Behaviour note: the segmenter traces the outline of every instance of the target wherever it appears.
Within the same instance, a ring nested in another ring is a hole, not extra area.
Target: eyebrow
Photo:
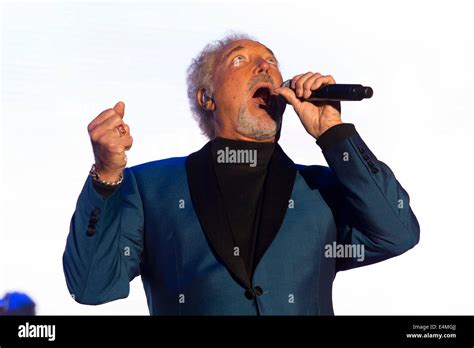
[[[236,46],[224,55],[222,61],[227,60],[234,52],[239,51],[245,49],[245,47],[243,46]]]
[[[245,47],[240,45],[238,46],[237,46],[232,49],[224,55],[222,61],[224,61],[228,59],[229,57],[230,56],[237,51],[243,50],[247,48]],[[278,61],[275,56],[272,50],[266,47],[265,48],[269,54],[270,53],[272,56],[277,62],[278,64]]]

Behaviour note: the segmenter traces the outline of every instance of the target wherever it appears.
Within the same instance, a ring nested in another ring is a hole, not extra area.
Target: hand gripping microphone
[[[310,102],[329,101],[359,101],[366,98],[371,98],[373,94],[373,89],[370,87],[366,87],[359,84],[331,84],[329,85],[324,85],[312,92],[311,96],[307,99],[301,98],[298,99]],[[291,88],[291,80],[288,80],[282,83],[281,87]]]

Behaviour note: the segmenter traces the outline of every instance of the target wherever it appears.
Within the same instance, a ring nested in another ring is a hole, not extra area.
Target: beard
[[[238,118],[237,131],[241,134],[247,137],[252,138],[258,140],[266,139],[274,137],[280,129],[281,125],[281,116],[277,118],[273,118],[270,114],[266,117],[252,115],[248,108],[246,104],[242,104],[240,108]]]

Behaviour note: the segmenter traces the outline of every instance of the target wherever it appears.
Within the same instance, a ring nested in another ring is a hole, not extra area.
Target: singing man
[[[130,129],[124,118],[125,106],[122,101],[99,114],[88,126],[95,162],[80,194],[72,220],[63,259],[64,271],[68,288],[76,302],[94,305],[128,297],[130,280],[141,274],[150,314],[155,315],[333,315],[332,284],[337,272],[371,264],[402,254],[417,244],[419,239],[419,225],[410,207],[409,196],[396,179],[391,169],[377,158],[352,125],[341,120],[340,102],[312,103],[305,101],[313,91],[324,85],[336,83],[332,76],[309,72],[293,76],[290,88],[280,86],[283,80],[275,54],[266,46],[244,35],[233,35],[207,45],[188,67],[188,95],[192,113],[209,142],[188,157],[170,158],[128,167],[126,154],[133,142]],[[295,164],[285,153],[278,143],[286,102],[292,106],[306,131],[315,141],[314,147],[303,151],[322,151],[329,166]]]

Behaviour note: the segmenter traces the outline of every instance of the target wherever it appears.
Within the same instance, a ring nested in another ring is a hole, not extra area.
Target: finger
[[[120,101],[116,103],[116,104],[113,108],[122,119],[124,116],[125,108],[125,106],[124,102]]]
[[[102,112],[95,118],[90,122],[87,128],[89,133],[91,132],[97,127],[104,121],[108,118],[112,116],[117,114],[115,110],[113,109],[107,109]]]
[[[285,87],[279,87],[275,89],[274,88],[274,93],[280,95],[285,98],[287,102],[291,104],[294,108],[298,108],[300,106],[301,102],[296,96],[294,91],[292,89]]]
[[[129,135],[127,137],[126,135],[125,150],[125,151],[129,151],[131,148],[133,144],[133,137]]]
[[[123,125],[123,120],[120,116],[116,115],[114,115],[105,120],[100,126],[101,129],[106,130],[113,130],[119,126],[119,125]],[[118,134],[121,134],[117,131],[114,131]]]
[[[303,85],[306,80],[312,76],[313,76],[313,74],[312,72],[308,72],[302,76],[297,80],[295,85],[296,87],[296,95],[299,99],[300,98],[303,96]]]
[[[290,84],[291,88],[291,89],[295,90],[296,88],[296,83],[298,79],[302,76],[304,75],[302,74],[301,74],[294,76],[292,79]]]
[[[116,114],[122,118],[123,118],[124,115],[125,105],[124,103],[120,101],[112,108],[107,109],[102,112],[92,121],[90,123],[87,128],[89,133],[91,132],[108,118]]]
[[[331,75],[326,75],[328,76],[322,76],[316,79],[311,87],[311,90],[315,90],[319,88],[323,85],[334,84],[336,83],[334,79]]]
[[[114,156],[122,154],[127,148],[131,146],[133,142],[133,138],[131,136],[127,135],[119,138],[110,133],[106,133],[99,138],[98,142],[103,149],[109,154]]]
[[[133,137],[127,134],[121,137],[117,140],[118,139],[113,140],[118,144],[119,144],[123,146],[123,150],[126,151],[130,150],[133,144]]]
[[[303,83],[303,98],[306,99],[310,97],[312,92],[312,89],[311,89],[314,84],[315,81],[322,76],[320,73],[315,73]]]
[[[125,129],[127,134],[130,134],[130,127],[127,125],[129,124],[123,123],[122,124]]]
[[[123,120],[115,113],[107,119],[102,123],[94,128],[89,134],[92,141],[97,142],[99,138],[106,134],[110,134],[114,136],[114,137],[118,137],[122,136],[117,127],[122,124]]]

